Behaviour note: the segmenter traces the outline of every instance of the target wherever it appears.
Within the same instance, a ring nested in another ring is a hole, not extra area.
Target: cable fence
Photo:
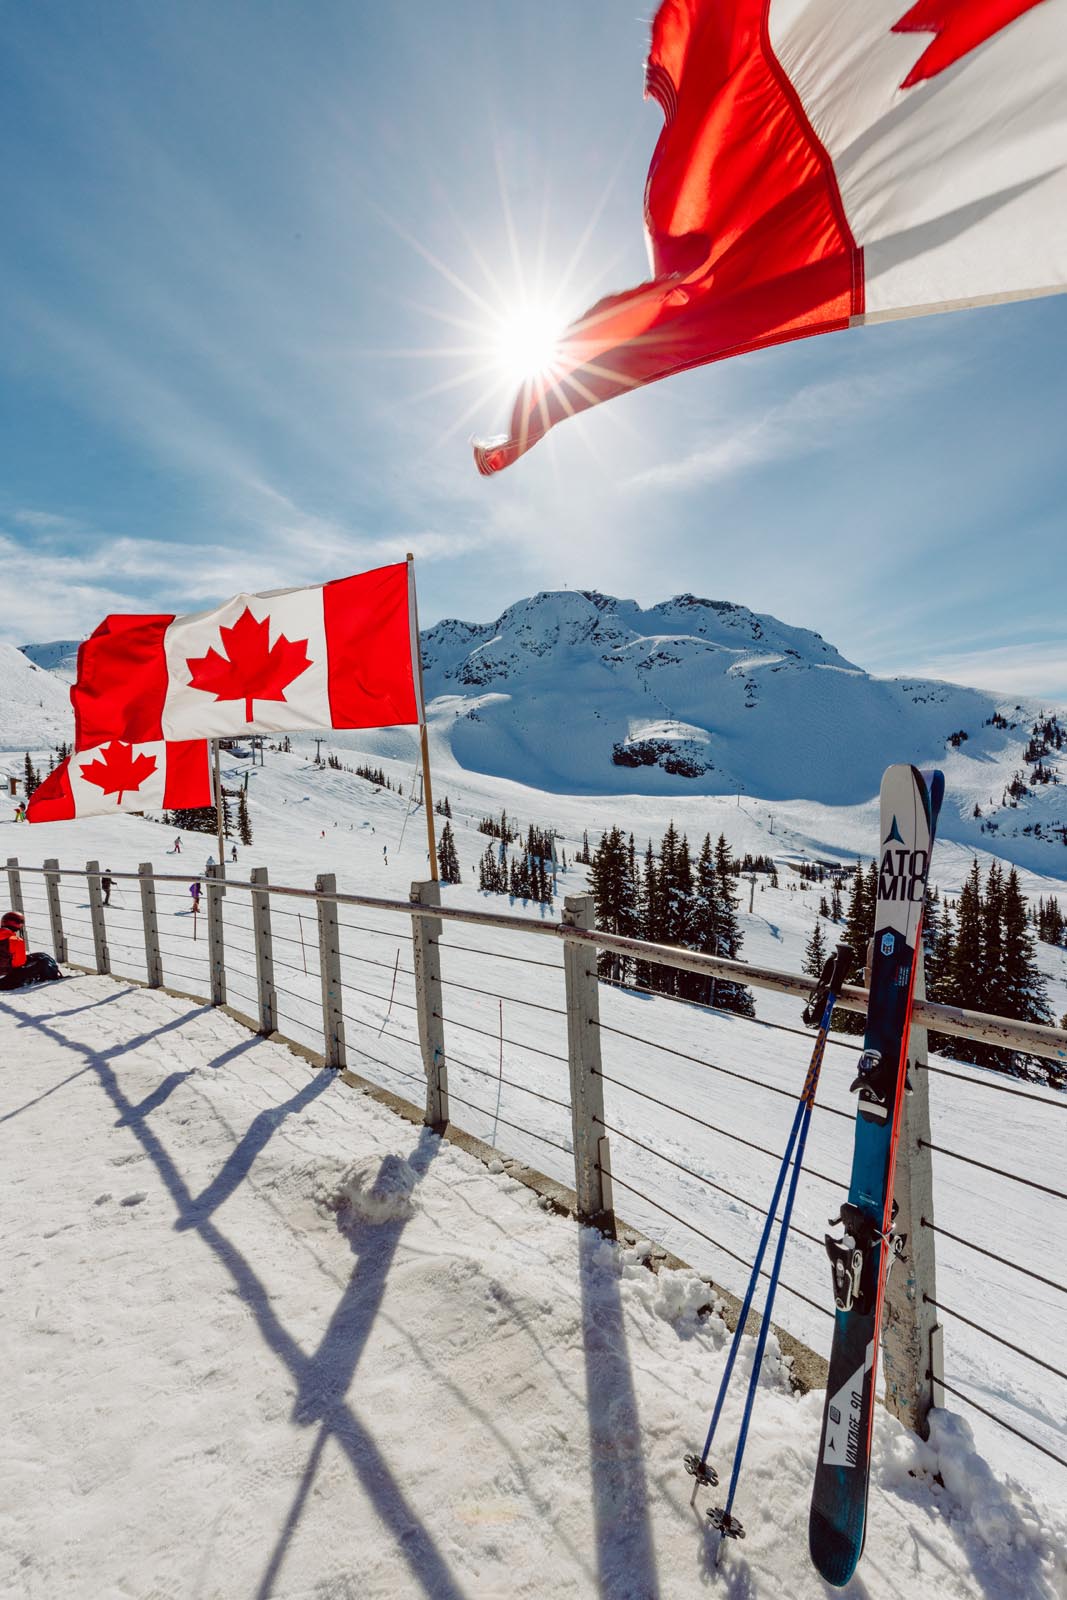
[[[321,876],[313,889],[270,884],[263,868],[240,880],[165,873],[21,866],[8,860],[11,901],[24,910],[32,944],[69,963],[228,1004],[264,1034],[280,1033],[384,1089],[423,1102],[425,1122],[441,1128],[451,1122],[571,1191],[577,1215],[611,1229],[617,1193],[627,1219],[692,1265],[726,1296],[742,1294],[815,1038],[798,1017],[811,981],[791,974],[596,932],[589,896],[569,896],[560,922],[441,905],[437,885],[413,885],[411,901],[338,893],[332,875]],[[908,1267],[890,1278],[884,1339],[893,1410],[914,1428],[945,1392],[1054,1461],[1067,1462],[1067,1370],[1061,1336],[1067,1273],[1049,1261],[1048,1240],[1060,1238],[1067,1215],[1067,1094],[959,1061],[927,1061],[924,1026],[1067,1063],[1067,1032],[939,1007],[919,999],[895,1184],[906,1222]],[[849,1190],[857,1039],[830,1035],[786,1251],[782,1281],[785,1327],[818,1354],[827,1352],[834,1309],[824,1244],[827,1222]],[[597,979],[601,949],[746,986],[761,996],[759,1017]],[[862,1012],[866,991],[847,987],[841,1004]],[[909,1273],[919,1292],[904,1293]]]

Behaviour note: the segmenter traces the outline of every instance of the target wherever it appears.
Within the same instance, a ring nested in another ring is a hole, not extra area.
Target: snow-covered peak
[[[0,751],[29,751],[45,749],[72,737],[73,719],[67,686],[58,676],[29,659],[25,653],[13,645],[0,643]]]
[[[75,682],[77,667],[77,657],[80,641],[76,640],[61,640],[21,646],[21,651],[30,661],[70,683]]]

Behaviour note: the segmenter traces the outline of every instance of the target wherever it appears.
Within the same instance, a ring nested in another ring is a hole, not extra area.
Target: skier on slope
[[[113,880],[110,875],[111,869],[107,868],[100,881],[100,885],[103,892],[103,902],[104,906],[110,906],[110,896],[113,885]]]
[[[44,952],[28,953],[26,949],[24,916],[18,911],[8,911],[0,920],[0,990],[9,990],[62,978],[63,974],[52,957]]]
[[[201,893],[201,885],[199,880],[194,880],[189,886],[189,891],[192,901],[192,908],[194,917],[199,912]]]
[[[181,838],[179,834],[176,838],[173,849],[175,853],[181,853]]]

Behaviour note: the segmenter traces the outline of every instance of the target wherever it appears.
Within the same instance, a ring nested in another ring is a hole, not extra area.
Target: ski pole
[[[842,944],[825,963],[820,980],[803,1013],[807,1024],[818,1018],[818,1032],[754,1261],[702,1454],[686,1456],[684,1465],[697,1481],[693,1494],[701,1483],[713,1486],[719,1481],[715,1471],[707,1462],[758,1281],[794,1149],[796,1153],[759,1337],[743,1422],[736,1451],[729,1498],[725,1512],[708,1511],[713,1522],[718,1514],[725,1517],[733,1536],[744,1536],[739,1524],[730,1514],[774,1300],[780,1266],[805,1148],[810,1119],[835,1002],[854,961],[851,951]]]

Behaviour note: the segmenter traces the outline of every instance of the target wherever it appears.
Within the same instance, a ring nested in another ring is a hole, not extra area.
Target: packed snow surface
[[[82,977],[0,997],[0,1126],[4,1142],[6,1443],[0,1462],[0,1592],[33,1600],[198,1596],[198,1600],[355,1600],[415,1596],[462,1600],[677,1600],[701,1592],[821,1600],[828,1592],[806,1558],[807,1510],[822,1396],[796,1397],[771,1339],[737,1508],[748,1532],[714,1574],[705,1492],[694,1511],[680,1456],[700,1444],[727,1337],[695,1273],[650,1273],[641,1256],[549,1212],[495,1160],[490,1168],[216,1010],[105,978]],[[966,1422],[938,1412],[927,1445],[879,1414],[867,1546],[852,1596],[1048,1600],[1067,1593],[1062,1497],[1031,1496],[975,1453]],[[753,1341],[747,1339],[722,1438],[732,1445]]]

